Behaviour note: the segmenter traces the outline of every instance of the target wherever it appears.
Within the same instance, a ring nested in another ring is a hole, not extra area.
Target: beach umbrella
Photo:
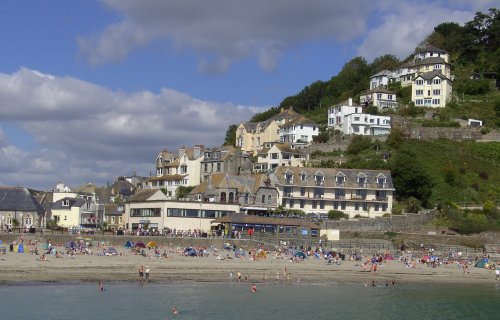
[[[118,254],[115,248],[114,247],[110,247],[106,249],[105,254],[108,255],[116,255]]]
[[[147,245],[148,248],[158,248],[158,244],[154,241],[150,241]]]
[[[140,241],[136,243],[135,246],[135,247],[142,248],[146,248],[146,245],[141,241]]]

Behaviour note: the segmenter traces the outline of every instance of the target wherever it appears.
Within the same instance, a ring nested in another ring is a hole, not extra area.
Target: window
[[[433,80],[433,84],[440,84],[441,83],[441,79],[437,78],[436,78],[434,79]]]
[[[266,203],[271,204],[272,202],[272,196],[270,195],[268,195],[268,202]]]
[[[291,199],[289,201],[289,207],[292,208],[294,207],[294,201],[295,200]]]
[[[69,200],[63,200],[62,202],[62,206],[64,206],[68,207],[69,205]]]
[[[423,90],[416,90],[416,96],[422,96],[423,94]]]
[[[302,182],[306,181],[307,177],[306,173],[301,173],[300,177]]]
[[[393,96],[394,95],[389,94],[388,96],[388,100],[392,100]]]
[[[305,206],[305,200],[300,200],[300,208],[304,208]]]
[[[159,208],[135,208],[130,210],[130,215],[133,217],[160,217],[161,215],[161,209]]]
[[[274,160],[278,159],[278,153],[271,153],[271,159],[276,159]]]
[[[305,196],[305,188],[303,187],[301,187],[301,195],[302,197]]]
[[[440,89],[435,89],[432,91],[433,95],[440,95],[441,94]]]
[[[415,105],[419,106],[422,105],[423,105],[423,99],[416,99],[415,101]]]
[[[217,172],[221,172],[221,163],[217,163]]]
[[[317,201],[312,201],[312,209],[317,209]]]
[[[345,210],[346,208],[346,202],[341,202],[341,210]]]
[[[419,79],[415,81],[416,85],[423,85],[424,84],[424,80],[420,79]]]
[[[382,211],[387,211],[387,205],[386,204],[382,204]]]
[[[380,99],[378,100],[382,99],[382,94],[378,93],[377,95],[377,99]]]
[[[181,166],[181,173],[184,173],[182,174],[187,173],[187,166]]]
[[[440,103],[440,99],[433,99],[432,102],[433,105],[439,105]]]
[[[324,209],[325,207],[325,201],[322,200],[318,203],[320,203],[320,209]]]
[[[374,209],[374,211],[379,211],[379,204],[375,204]]]
[[[355,203],[355,210],[358,211],[360,207],[359,204],[360,203]]]
[[[204,172],[207,172],[208,170],[208,164],[205,163],[204,166]]]
[[[338,208],[338,202],[333,202],[333,207],[336,211]]]
[[[434,67],[434,69],[442,69],[442,64],[435,64]]]
[[[264,195],[262,195],[261,199],[261,203],[264,204],[265,204],[266,196]]]

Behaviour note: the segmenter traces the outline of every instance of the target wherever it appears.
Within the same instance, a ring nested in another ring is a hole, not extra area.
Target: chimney
[[[179,149],[179,156],[180,158],[185,151],[185,146],[184,146],[180,148]]]
[[[200,157],[201,153],[201,145],[195,145],[193,149],[193,155],[194,159],[196,159]]]
[[[349,98],[348,101],[348,105],[351,106],[352,106],[352,98]]]

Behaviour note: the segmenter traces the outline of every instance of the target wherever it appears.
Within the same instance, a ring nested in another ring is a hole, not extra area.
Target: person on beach
[[[498,264],[495,270],[496,276],[495,280],[498,280],[496,281],[500,280],[500,264]]]
[[[238,271],[237,274],[239,284],[241,282],[241,278],[242,276],[241,272]]]
[[[229,281],[232,282],[233,278],[233,273],[234,272],[230,271],[229,276]]]
[[[396,282],[394,278],[391,283],[393,287],[394,286],[396,285]]]
[[[144,281],[144,270],[143,266],[140,266],[138,273],[139,273],[139,281],[142,282]]]
[[[146,265],[145,272],[145,280],[148,281],[149,281],[150,270],[148,265],[147,267]]]

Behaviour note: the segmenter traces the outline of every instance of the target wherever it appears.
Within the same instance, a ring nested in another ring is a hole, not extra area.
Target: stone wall
[[[417,214],[393,215],[389,217],[381,217],[352,220],[328,221],[323,223],[321,227],[323,229],[337,229],[341,231],[364,232],[381,232],[379,231],[385,232],[389,231],[394,232],[399,232],[420,231],[424,224],[431,220],[434,217],[435,211],[429,211]]]

